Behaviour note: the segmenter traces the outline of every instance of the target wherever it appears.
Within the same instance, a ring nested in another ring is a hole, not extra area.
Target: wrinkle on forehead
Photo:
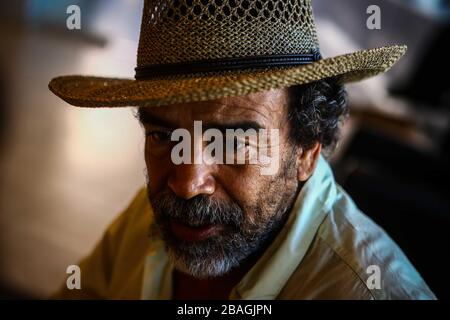
[[[281,120],[287,100],[287,91],[284,89],[274,89],[272,90],[249,94],[244,96],[231,97],[213,100],[187,103],[155,108],[148,110],[150,114],[158,115],[173,121],[179,122],[180,125],[193,122],[194,120],[213,121],[224,121],[228,119],[257,119],[265,125],[271,127],[280,125],[273,122],[277,120]]]

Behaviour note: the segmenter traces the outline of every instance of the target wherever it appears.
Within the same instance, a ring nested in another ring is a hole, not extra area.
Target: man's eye
[[[171,139],[171,134],[170,132],[160,131],[149,131],[146,133],[146,137],[152,141],[157,142],[161,142],[170,141]]]

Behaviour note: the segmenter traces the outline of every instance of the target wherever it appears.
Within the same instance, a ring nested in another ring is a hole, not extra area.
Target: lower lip
[[[178,239],[183,240],[189,242],[195,242],[204,240],[218,233],[221,228],[219,225],[207,225],[199,227],[190,227],[171,218],[170,225],[173,233]]]

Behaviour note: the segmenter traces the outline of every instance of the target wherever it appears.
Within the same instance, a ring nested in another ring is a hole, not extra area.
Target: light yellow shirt
[[[230,299],[435,299],[434,295],[400,249],[381,228],[361,212],[341,187],[336,184],[331,170],[324,158],[320,157],[314,173],[301,190],[285,225],[266,251],[230,294]],[[152,211],[146,196],[146,190],[142,189],[127,208],[110,226],[92,253],[80,263],[81,273],[81,289],[68,290],[64,285],[54,298],[146,299],[172,299],[172,265],[168,258],[161,240],[147,235],[152,221]]]

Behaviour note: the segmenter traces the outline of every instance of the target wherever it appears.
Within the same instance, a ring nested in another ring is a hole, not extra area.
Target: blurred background
[[[133,78],[143,0],[17,0],[0,2],[0,298],[46,298],[65,280],[67,265],[74,264],[91,250],[107,226],[145,182],[143,154],[144,137],[130,107],[119,110],[88,110],[70,107],[48,91],[47,84],[52,77],[64,74],[83,74]],[[400,246],[438,297],[442,299],[450,299],[450,180],[450,85],[449,40],[450,0],[313,0],[322,54],[326,57],[362,49],[392,44],[408,44],[408,54],[386,75],[348,86],[351,115],[344,128],[341,144],[331,160],[338,181],[352,196],[360,208],[385,229]],[[66,27],[67,7],[74,4],[81,8],[81,30],[70,30]],[[381,11],[381,29],[369,30],[366,25],[369,5],[377,5]]]

